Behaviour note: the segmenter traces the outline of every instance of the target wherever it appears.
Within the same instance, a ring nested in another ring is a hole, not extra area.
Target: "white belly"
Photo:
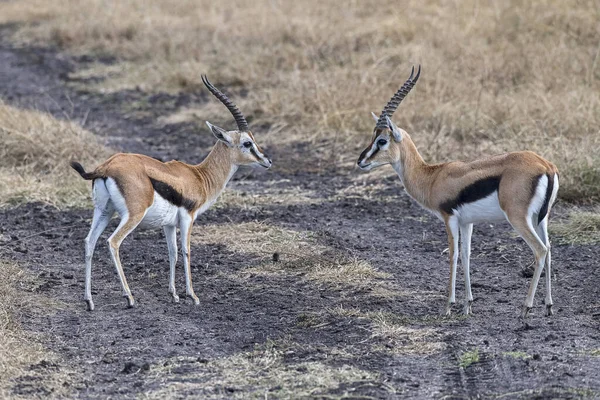
[[[506,221],[506,216],[499,203],[497,190],[485,198],[484,198],[474,202],[461,205],[454,213],[460,223],[466,224],[466,223],[489,222]]]
[[[152,205],[147,210],[140,226],[146,228],[153,228],[165,226],[176,226],[178,222],[178,217],[180,210],[180,208],[170,203],[160,196],[158,193],[154,192],[154,200]]]

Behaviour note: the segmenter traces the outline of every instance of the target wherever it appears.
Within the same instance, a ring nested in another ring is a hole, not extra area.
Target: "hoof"
[[[200,303],[199,298],[194,294],[189,294],[188,297],[190,297],[193,301],[195,305],[199,305]]]
[[[175,303],[179,303],[180,299],[178,295],[174,294],[173,293],[172,298],[173,302]]]
[[[445,310],[442,315],[448,317],[452,316],[451,315],[451,311],[453,303],[448,303],[446,306]]]
[[[89,300],[85,300],[87,305],[87,310],[89,311],[93,311],[94,309],[94,304],[92,300],[90,298]]]
[[[522,311],[521,316],[522,319],[526,319],[528,315],[532,308],[533,307],[524,306]]]
[[[546,316],[548,317],[553,315],[554,313],[553,314],[552,304],[548,304],[550,305],[546,305]]]
[[[128,308],[132,308],[133,307],[135,303],[134,299],[132,295],[126,295],[123,297],[126,297],[128,305]]]
[[[472,314],[472,299],[471,301],[467,301],[464,306],[464,315],[466,315],[467,316]]]

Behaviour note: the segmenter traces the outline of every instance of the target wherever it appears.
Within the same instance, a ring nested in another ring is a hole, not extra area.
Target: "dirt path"
[[[0,211],[0,232],[13,240],[0,248],[0,257],[18,261],[44,278],[43,293],[68,305],[56,313],[24,320],[26,329],[43,333],[45,346],[60,355],[61,363],[47,367],[76,371],[73,388],[78,397],[131,397],[176,387],[176,398],[188,395],[214,398],[284,396],[274,377],[310,375],[314,365],[323,368],[323,376],[351,368],[359,374],[337,386],[311,392],[314,397],[350,395],[389,398],[567,397],[600,396],[600,358],[591,354],[600,347],[600,300],[598,248],[554,245],[553,258],[556,274],[554,297],[556,316],[543,318],[543,286],[528,326],[517,319],[529,281],[525,272],[531,258],[529,249],[504,226],[479,226],[474,233],[472,279],[475,299],[472,318],[439,318],[447,283],[446,238],[439,222],[428,216],[405,195],[396,179],[385,179],[383,188],[370,197],[346,196],[348,187],[357,186],[351,175],[288,175],[276,169],[268,174],[244,173],[231,186],[252,195],[275,189],[285,194],[299,188],[310,193],[310,201],[244,207],[235,205],[209,211],[198,219],[195,235],[202,235],[203,227],[264,222],[290,233],[309,233],[315,245],[328,249],[323,257],[341,255],[366,261],[388,276],[379,281],[394,294],[380,295],[377,286],[328,286],[309,279],[303,269],[293,270],[283,260],[269,268],[271,255],[248,253],[226,244],[196,243],[192,250],[194,284],[202,306],[170,303],[167,292],[168,258],[161,232],[139,232],[125,241],[122,259],[128,279],[138,305],[127,310],[103,240],[97,249],[94,270],[95,313],[86,312],[83,302],[83,244],[92,211],[61,211],[35,203]],[[193,125],[158,127],[156,118],[191,102],[205,101],[202,95],[153,96],[131,91],[107,97],[76,92],[66,87],[66,73],[84,63],[45,49],[12,49],[4,44],[0,49],[0,97],[9,104],[44,110],[79,121],[117,148],[196,163],[206,153],[213,139],[196,133]],[[133,99],[144,99],[148,113],[137,119],[120,110]],[[15,385],[15,394],[45,394],[44,381]],[[279,356],[277,372],[261,358],[271,350]],[[253,379],[227,379],[228,369],[252,375]],[[479,361],[468,365],[463,354],[477,350]],[[266,394],[256,390],[264,380],[275,382]],[[251,266],[263,266],[270,274],[244,272]],[[285,160],[285,148],[275,148],[273,160]],[[461,300],[463,293],[459,274],[457,297]],[[179,269],[177,288],[184,288]],[[243,362],[254,362],[249,369],[243,369]],[[277,274],[278,264],[287,271]],[[223,362],[231,359],[234,368]]]

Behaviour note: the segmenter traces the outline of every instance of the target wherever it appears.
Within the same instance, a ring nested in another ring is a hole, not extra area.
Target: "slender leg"
[[[181,218],[181,223],[180,228],[181,234],[182,250],[184,262],[185,275],[186,287],[186,293],[188,297],[192,298],[195,304],[198,305],[200,304],[199,299],[195,294],[193,289],[192,282],[190,262],[190,246],[191,232],[193,224],[193,220],[191,216],[186,213],[185,217]]]
[[[535,257],[536,267],[532,281],[531,281],[527,297],[523,307],[522,318],[525,318],[533,306],[533,302],[538,283],[543,270],[545,261],[548,251],[546,246],[537,234],[533,227],[531,219],[524,216],[514,216],[508,215],[509,221],[513,227],[527,243],[532,250]]]
[[[111,204],[107,204],[106,209],[95,208],[92,224],[88,235],[85,240],[85,261],[86,265],[85,274],[85,291],[84,300],[86,301],[88,310],[93,312],[94,308],[91,291],[91,276],[92,260],[96,244],[98,239],[109,223],[111,218],[114,213],[114,210]]]
[[[537,227],[537,232],[542,242],[545,243],[547,249],[547,253],[545,261],[546,271],[545,281],[546,283],[546,295],[545,299],[546,311],[546,316],[550,316],[553,315],[552,307],[553,303],[551,292],[551,247],[547,231],[548,217],[546,217]]]
[[[164,226],[164,231],[167,242],[169,254],[170,270],[169,289],[169,293],[171,293],[174,302],[179,302],[179,297],[176,292],[175,281],[175,271],[177,260],[177,251],[176,230],[176,226]]]
[[[466,296],[465,294],[464,314],[468,316],[471,312],[471,307],[473,300],[470,281],[470,267],[471,239],[473,227],[473,224],[460,225],[461,256],[461,262],[463,267]]]
[[[458,222],[455,217],[449,217],[445,220],[449,244],[450,270],[449,293],[445,314],[447,316],[451,316],[451,308],[455,301],[456,272],[458,259],[459,229]]]
[[[122,242],[137,226],[143,218],[143,214],[134,216],[125,214],[123,217],[118,227],[108,240],[111,255],[121,282],[123,290],[123,296],[127,298],[128,306],[131,307],[134,305],[134,299],[132,295],[122,268],[119,255],[119,249]]]

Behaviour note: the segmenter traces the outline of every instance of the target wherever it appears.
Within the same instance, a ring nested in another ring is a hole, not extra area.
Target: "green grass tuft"
[[[464,369],[480,361],[479,353],[478,349],[473,349],[475,350],[468,351],[463,353],[459,358],[459,366]]]

